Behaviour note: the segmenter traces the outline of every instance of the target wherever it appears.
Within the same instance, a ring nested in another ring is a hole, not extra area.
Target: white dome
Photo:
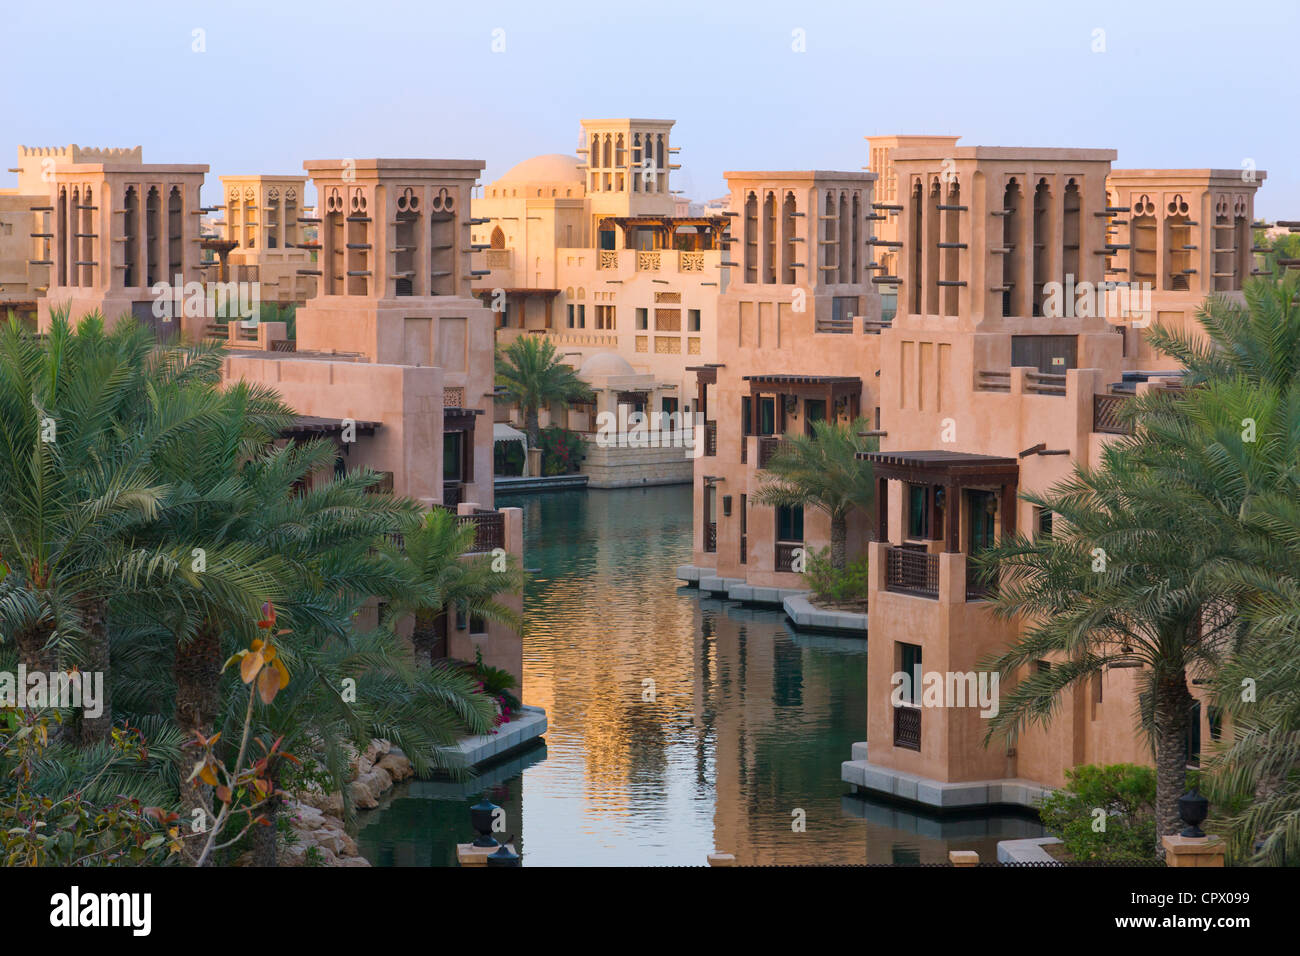
[[[633,376],[637,374],[634,369],[624,358],[613,352],[601,352],[590,356],[584,361],[578,372],[578,376],[589,383],[597,378],[606,378],[622,376]]]
[[[583,182],[583,176],[579,168],[579,161],[578,157],[562,154],[546,154],[536,156],[518,163],[497,180],[498,183],[556,183],[567,184]]]

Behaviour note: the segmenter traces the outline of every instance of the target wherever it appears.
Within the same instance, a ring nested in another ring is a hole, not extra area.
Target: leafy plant
[[[1109,765],[1083,765],[1066,770],[1066,786],[1050,794],[1039,806],[1040,818],[1049,831],[1060,839],[1072,860],[1079,862],[1105,862],[1146,861],[1155,858],[1155,831],[1156,774],[1153,768],[1131,764]]]
[[[859,605],[865,610],[868,596],[869,578],[868,558],[866,554],[842,568],[835,568],[830,561],[828,548],[808,552],[805,566],[804,577],[815,601],[822,604]]]

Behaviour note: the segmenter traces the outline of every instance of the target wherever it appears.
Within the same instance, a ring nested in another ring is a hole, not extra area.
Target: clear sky
[[[15,155],[17,145],[144,146],[145,161],[210,163],[204,201],[217,202],[220,174],[298,172],[304,159],[389,156],[485,159],[485,183],[532,154],[574,151],[581,117],[672,118],[681,164],[673,185],[695,200],[725,194],[724,169],[856,169],[867,164],[864,135],[898,133],[958,134],[965,145],[1114,147],[1117,167],[1240,168],[1247,160],[1269,173],[1255,208],[1264,217],[1300,218],[1296,43],[1300,36],[1298,0],[1218,2],[844,2],[740,0],[642,3],[550,1],[445,3],[440,0],[229,0],[219,3],[190,0],[68,1],[0,0],[0,38],[5,78],[0,87],[0,160]],[[0,185],[12,186],[17,177],[0,172]]]

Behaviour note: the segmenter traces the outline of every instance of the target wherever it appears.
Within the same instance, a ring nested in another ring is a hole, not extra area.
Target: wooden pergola
[[[695,242],[694,248],[684,251],[696,251],[721,248],[721,241],[731,220],[725,216],[690,217],[647,216],[607,217],[601,220],[601,226],[611,222],[622,230],[622,249],[634,248],[629,242],[629,236],[632,230],[649,229],[655,233],[655,244],[652,249],[676,249],[674,241],[680,228],[695,228],[697,232],[689,234]]]
[[[1002,499],[999,506],[1002,535],[1014,534],[1016,527],[1016,501],[1019,465],[1016,459],[951,451],[929,450],[924,451],[862,452],[857,457],[872,464],[876,483],[876,496],[878,540],[888,542],[888,481],[892,479],[925,486],[928,524],[932,534],[938,527],[939,510],[943,512],[945,552],[960,552],[961,490],[967,488],[997,488]],[[940,506],[933,491],[937,487],[944,488],[944,502]]]
[[[545,329],[553,328],[552,304],[554,300],[560,293],[561,289],[537,288],[507,288],[502,290],[490,289],[477,289],[474,294],[481,299],[490,307],[495,293],[499,291],[504,293],[508,305],[512,298],[516,300],[531,298],[543,298],[545,303]],[[524,310],[520,311],[521,324],[525,319]]]
[[[779,435],[786,431],[786,416],[784,396],[791,395],[807,399],[825,399],[827,419],[834,422],[838,402],[843,399],[850,422],[858,417],[863,380],[857,377],[782,374],[744,375],[743,380],[750,383],[751,409],[750,434],[759,434],[759,395],[775,393],[777,397],[776,408],[777,417],[775,432]]]

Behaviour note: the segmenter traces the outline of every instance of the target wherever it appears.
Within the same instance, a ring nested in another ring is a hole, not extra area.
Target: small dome
[[[500,183],[560,183],[567,184],[584,182],[577,157],[563,154],[544,154],[523,161],[517,164],[496,181]]]
[[[633,376],[637,374],[634,369],[625,359],[613,352],[601,352],[590,356],[584,361],[578,372],[578,376],[584,380],[590,382],[598,378],[606,378],[622,376]]]

